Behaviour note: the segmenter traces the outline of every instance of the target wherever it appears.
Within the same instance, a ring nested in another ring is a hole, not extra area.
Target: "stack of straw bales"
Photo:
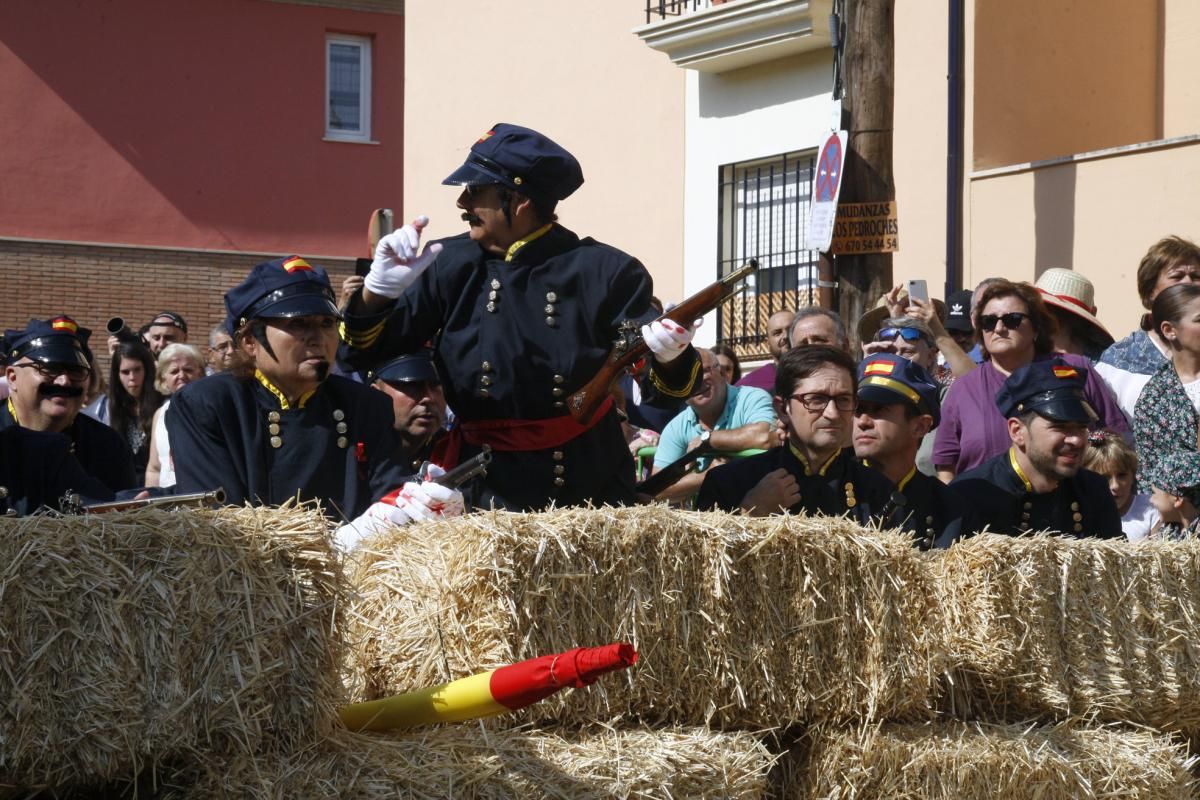
[[[36,517],[0,520],[0,787],[73,787],[133,779],[140,772],[175,763],[219,763],[230,757],[305,747],[333,730],[343,690],[337,673],[344,653],[335,631],[335,614],[345,603],[345,586],[330,548],[326,520],[313,509],[246,509],[179,512],[147,510],[92,517]]]
[[[942,664],[935,657],[943,634],[928,571],[905,535],[867,532],[842,519],[773,518],[760,520],[724,515],[675,512],[660,507],[564,511],[541,514],[485,514],[396,530],[370,540],[354,571],[359,597],[352,613],[355,667],[364,681],[364,700],[401,693],[533,657],[582,645],[624,641],[635,644],[642,658],[634,671],[606,676],[588,692],[563,693],[532,708],[527,718],[577,724],[614,719],[756,729],[812,720],[901,719],[925,715]]]

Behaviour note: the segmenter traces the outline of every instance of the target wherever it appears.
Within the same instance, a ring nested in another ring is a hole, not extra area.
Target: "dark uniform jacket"
[[[99,480],[113,493],[143,485],[145,475],[136,475],[129,445],[122,436],[110,427],[80,412],[70,427],[63,432],[70,443],[70,450],[88,475]],[[0,430],[19,425],[13,415],[12,400],[0,405]]]
[[[64,435],[34,431],[15,425],[0,430],[0,497],[0,515],[11,511],[22,517],[44,507],[60,511],[60,502],[66,494],[79,494],[82,502],[113,500],[113,492],[102,481],[87,474],[80,463],[70,452],[71,442]]]
[[[767,474],[780,468],[787,469],[798,481],[802,501],[788,510],[792,513],[821,514],[837,516],[850,512],[850,516],[861,524],[865,524],[883,511],[891,492],[891,483],[880,473],[867,467],[854,457],[852,448],[844,449],[828,462],[812,471],[789,445],[773,448],[763,453],[709,469],[701,487],[697,501],[697,509],[734,511],[740,508],[743,498]]]
[[[1062,480],[1054,491],[1040,494],[1034,492],[1020,471],[1010,450],[992,458],[980,465],[957,476],[952,484],[974,511],[979,528],[987,526],[990,531],[1011,535],[1048,530],[1078,537],[1123,538],[1120,516],[1104,477],[1082,468],[1071,478]]]
[[[913,469],[911,476],[893,491],[885,508],[886,514],[881,514],[881,523],[886,527],[898,527],[912,534],[916,546],[923,550],[948,548],[956,539],[972,534],[975,528],[974,515],[958,491],[936,479]]]
[[[292,407],[266,380],[223,373],[189,384],[174,395],[165,417],[175,464],[177,493],[192,493],[224,488],[228,503],[279,504],[299,494],[301,500],[320,499],[327,515],[351,521],[376,500],[404,483],[410,473],[394,458],[397,447],[392,406],[384,394],[344,378],[332,375],[298,407]]]
[[[346,336],[362,366],[418,348],[438,334],[435,357],[447,400],[460,424],[496,420],[549,420],[567,415],[566,399],[594,377],[606,360],[622,322],[648,323],[658,315],[651,305],[652,279],[642,264],[624,252],[575,234],[556,224],[535,233],[505,259],[482,249],[465,235],[443,241],[444,250],[392,306],[377,314],[346,317]],[[526,510],[588,502],[622,504],[634,501],[634,469],[615,409],[588,430],[561,446],[514,452],[495,451],[485,479],[463,490],[470,505]],[[688,397],[699,375],[699,359],[691,347],[665,367],[655,364],[643,388],[644,403]],[[477,454],[478,446],[464,445],[461,458]]]

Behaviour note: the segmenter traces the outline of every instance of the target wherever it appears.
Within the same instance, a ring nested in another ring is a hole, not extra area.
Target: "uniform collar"
[[[277,387],[260,371],[256,368],[254,375],[256,379],[268,392],[274,396],[279,403],[281,410],[289,410],[293,408],[291,404],[284,393]],[[315,389],[303,394],[296,403],[295,408],[303,409],[311,397],[316,393]]]
[[[812,469],[806,458],[802,454],[790,440],[787,445],[791,453],[803,466],[805,475],[809,476],[813,475]],[[836,449],[833,454],[823,463],[817,471],[817,475],[824,476],[829,468],[842,452]]]
[[[547,234],[553,227],[555,223],[549,223],[525,237],[513,243],[507,250],[505,257],[505,262],[512,262],[521,248]]]
[[[918,471],[915,463],[896,485],[896,490],[902,493]],[[862,460],[863,465],[875,469],[875,468],[867,458]],[[881,470],[879,474],[883,474]]]
[[[1015,447],[1010,447],[1008,454],[1008,461],[1015,475],[1022,483],[1027,493],[1033,493],[1034,490],[1031,482],[1021,468],[1017,459]]]
[[[12,417],[16,425],[20,426],[21,423],[11,396],[6,399],[7,410]]]

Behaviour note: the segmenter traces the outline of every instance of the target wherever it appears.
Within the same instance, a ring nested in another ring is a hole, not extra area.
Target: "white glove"
[[[423,214],[410,223],[379,240],[370,270],[364,281],[364,287],[374,294],[393,299],[397,298],[434,260],[443,247],[440,243],[428,244],[418,256],[421,232],[430,220]]]
[[[465,509],[463,497],[460,492],[426,480],[420,483],[408,482],[371,505],[364,513],[350,523],[339,527],[335,534],[338,545],[345,551],[353,549],[362,538],[393,526],[402,526],[414,521],[453,517],[463,514]],[[445,471],[432,464],[428,469],[429,477],[440,477]]]
[[[691,330],[669,319],[655,320],[647,325],[642,326],[641,331],[643,339],[659,362],[666,364],[678,357],[692,340],[695,330],[699,328],[703,320],[695,320]]]

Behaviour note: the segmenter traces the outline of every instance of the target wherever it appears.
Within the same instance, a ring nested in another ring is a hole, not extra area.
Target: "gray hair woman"
[[[158,356],[155,383],[157,390],[168,398],[154,414],[149,459],[145,476],[145,486],[173,487],[175,481],[175,472],[165,424],[165,413],[170,404],[170,396],[187,384],[205,375],[205,362],[201,351],[195,346],[179,343],[173,343],[164,348]]]

